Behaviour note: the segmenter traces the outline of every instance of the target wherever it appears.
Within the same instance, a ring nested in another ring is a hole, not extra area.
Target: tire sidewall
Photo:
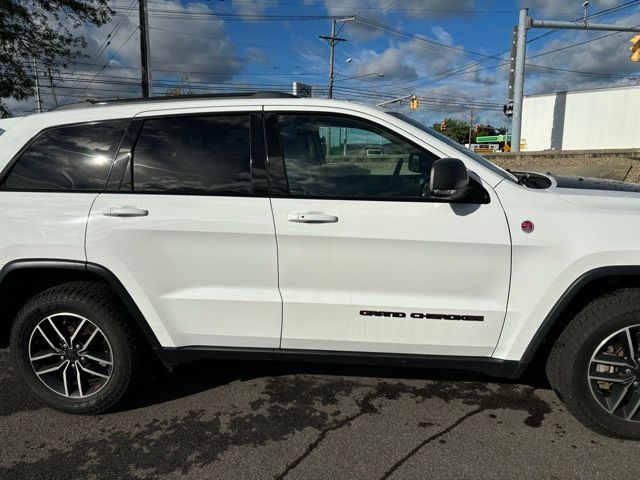
[[[124,333],[114,323],[106,311],[87,302],[52,301],[31,308],[27,307],[18,316],[13,326],[11,337],[11,345],[12,356],[17,368],[25,382],[42,400],[59,410],[78,413],[112,403],[120,397],[124,386],[128,385],[131,374],[131,356]],[[75,399],[62,396],[49,389],[38,377],[33,369],[29,357],[29,342],[33,331],[40,322],[47,317],[58,313],[71,313],[85,317],[101,329],[111,346],[114,363],[111,376],[106,385],[97,393],[89,397]]]

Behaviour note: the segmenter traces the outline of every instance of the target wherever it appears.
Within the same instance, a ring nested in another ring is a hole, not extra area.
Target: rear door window
[[[118,120],[54,128],[44,131],[31,143],[16,161],[3,183],[3,188],[13,190],[92,191],[99,191],[103,190],[122,137],[128,125],[129,120]]]
[[[252,195],[250,118],[250,114],[222,114],[220,115],[182,116],[146,119],[133,152],[133,191],[141,193],[190,194],[203,195]]]

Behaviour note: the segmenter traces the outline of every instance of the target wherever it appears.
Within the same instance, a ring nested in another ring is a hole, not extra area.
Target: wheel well
[[[26,263],[26,268],[13,268],[0,281],[0,348],[8,347],[11,328],[14,320],[21,307],[31,298],[41,292],[58,285],[73,281],[85,281],[99,283],[109,286],[114,292],[124,311],[128,312],[132,320],[131,324],[141,340],[146,341],[147,345],[154,347],[157,341],[149,330],[142,315],[115,276],[109,272],[89,265],[93,268],[85,268],[85,264],[69,264],[69,266],[51,267],[32,266]]]
[[[588,303],[597,298],[622,288],[640,288],[640,268],[637,274],[622,273],[604,276],[597,276],[581,284],[572,293],[571,288],[567,293],[570,297],[566,303],[560,300],[543,325],[525,354],[523,360],[528,361],[527,370],[537,370],[541,368],[543,373],[547,357],[556,341],[569,323]],[[558,310],[558,304],[562,304]]]

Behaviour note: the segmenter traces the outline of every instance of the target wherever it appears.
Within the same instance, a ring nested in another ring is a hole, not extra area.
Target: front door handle
[[[304,213],[292,213],[288,214],[288,221],[298,223],[334,223],[338,222],[338,217],[333,215],[324,214],[323,212],[306,212]]]
[[[140,208],[133,206],[123,206],[121,207],[111,207],[103,213],[105,216],[120,217],[137,217],[146,216],[150,213],[148,210]]]

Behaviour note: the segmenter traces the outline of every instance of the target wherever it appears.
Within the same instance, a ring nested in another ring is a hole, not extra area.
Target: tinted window
[[[176,117],[146,120],[133,153],[134,167],[133,172],[134,190],[138,192],[163,192],[175,194],[250,194],[252,190],[250,170],[250,115],[218,115],[220,116]]]
[[[465,156],[470,157],[488,169],[504,178],[517,183],[518,181],[517,177],[497,166],[497,165],[471,150],[461,145],[447,136],[428,127],[420,122],[401,113],[397,112],[389,112],[389,114],[404,121],[417,128],[437,138],[457,150]]]
[[[418,148],[399,137],[377,126],[354,119],[336,116],[291,114],[279,116],[279,125],[282,141],[284,159],[291,195],[322,197],[342,197],[365,198],[373,197],[400,198],[420,198],[423,185],[427,182],[431,164],[438,158],[434,155]],[[420,156],[424,173],[409,171],[409,157],[416,154]]]
[[[29,146],[16,162],[5,181],[4,186],[9,189],[46,190],[74,190],[95,191],[102,190],[105,186],[110,169],[121,139],[129,121],[113,121],[57,128],[45,131]]]

